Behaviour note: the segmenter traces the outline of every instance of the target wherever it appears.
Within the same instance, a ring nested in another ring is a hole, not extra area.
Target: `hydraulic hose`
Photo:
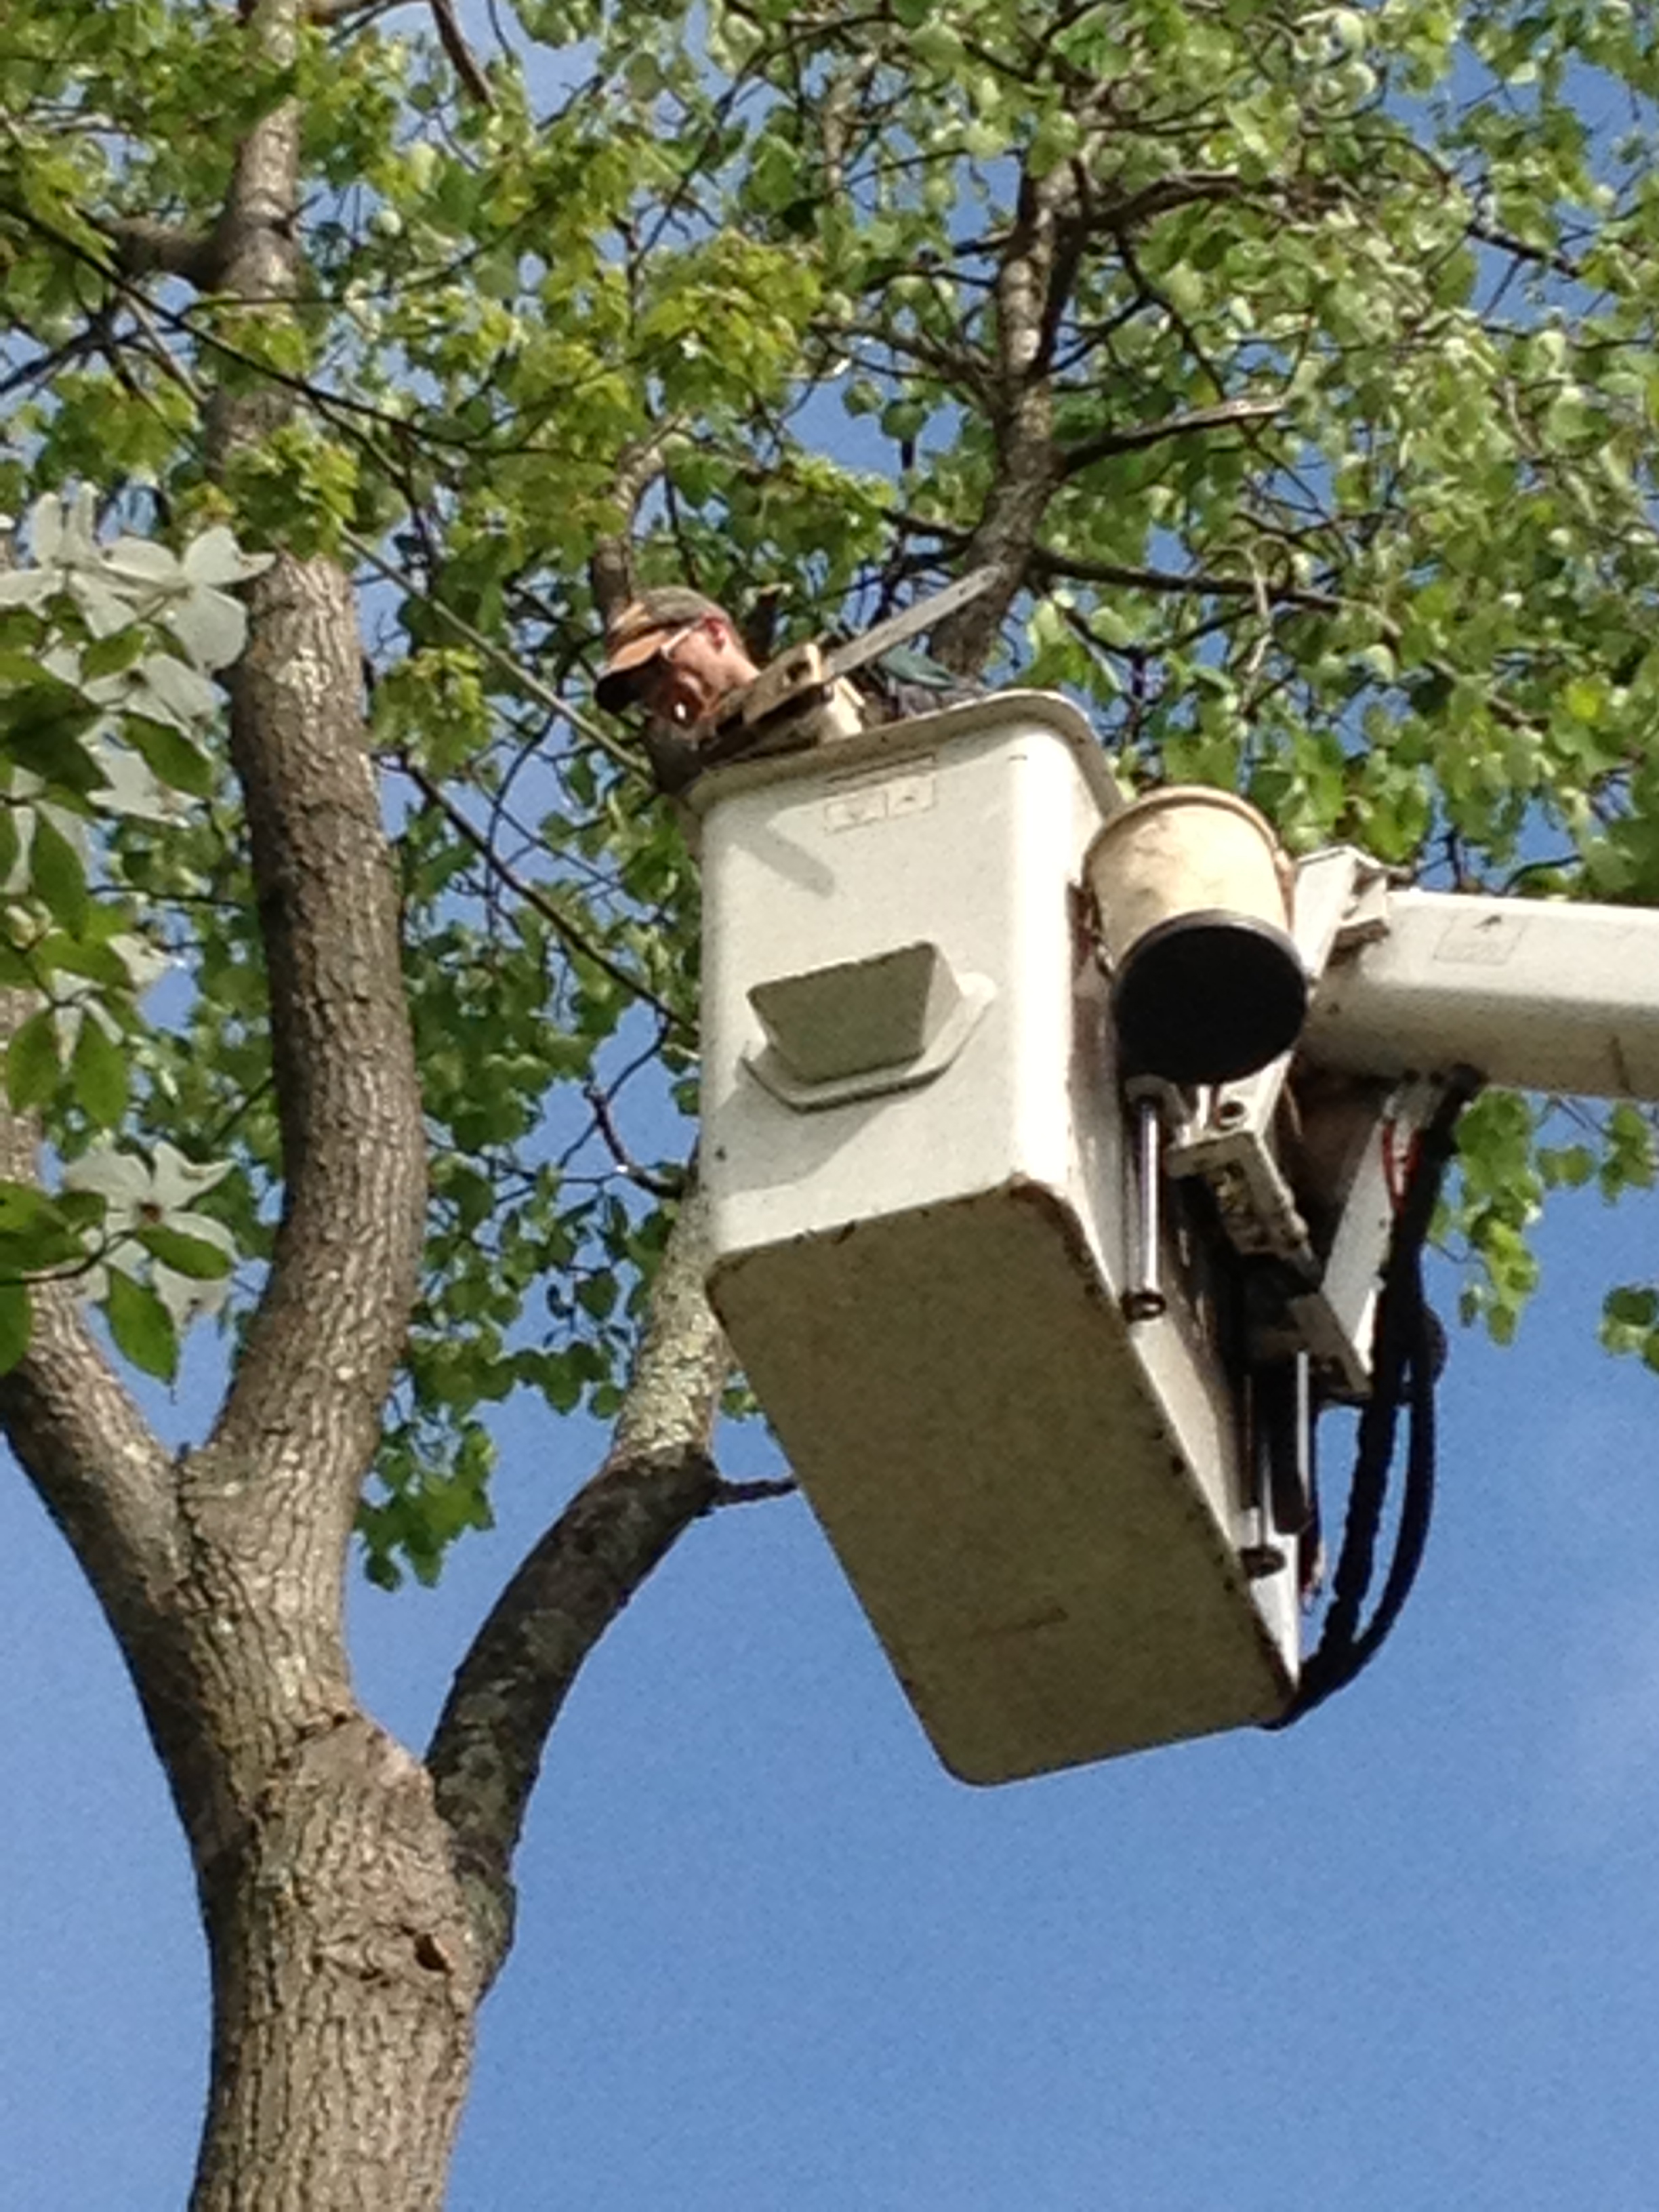
[[[1287,1711],[1268,1726],[1286,1727],[1352,1681],[1376,1655],[1399,1619],[1420,1566],[1432,1516],[1436,1471],[1435,1386],[1442,1347],[1439,1331],[1423,1295],[1423,1252],[1455,1145],[1456,1121],[1481,1085],[1473,1071],[1457,1070],[1419,1138],[1403,1197],[1395,1216],[1378,1304],[1372,1361],[1372,1390],[1362,1414],[1342,1542],[1319,1643],[1304,1664],[1297,1694]],[[1376,1607],[1362,1628],[1361,1619],[1374,1571],[1402,1412],[1408,1427],[1406,1461],[1392,1556]]]

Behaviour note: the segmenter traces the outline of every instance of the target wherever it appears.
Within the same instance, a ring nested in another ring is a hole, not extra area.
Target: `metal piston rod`
[[[1133,1249],[1133,1278],[1121,1298],[1124,1315],[1129,1321],[1149,1321],[1164,1315],[1168,1303],[1162,1282],[1164,1138],[1163,1084],[1149,1080],[1128,1086],[1135,1140],[1135,1231]]]

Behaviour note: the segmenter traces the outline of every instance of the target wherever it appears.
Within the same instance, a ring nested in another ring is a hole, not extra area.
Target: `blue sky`
[[[598,2212],[1314,2212],[1314,2207],[1647,2212],[1659,2197],[1659,2117],[1650,2089],[1659,1907],[1650,1843],[1659,1808],[1659,1379],[1595,1347],[1600,1288],[1650,1267],[1659,1200],[1608,1209],[1581,1193],[1552,1201],[1542,1290],[1510,1353],[1460,1333],[1443,1387],[1443,1507],[1421,1584],[1394,1642],[1367,1678],[1287,1737],[1244,1733],[988,1793],[954,1784],[935,1764],[801,1503],[743,1508],[694,1530],[602,1648],[556,1732],[524,1847],[520,1945],[484,2014],[477,2081],[454,2172],[453,2212],[556,2204]],[[185,1854],[114,1651],[56,1534],[16,1478],[0,1485],[8,1817],[1,1825],[0,2212],[113,2212],[184,2201],[205,2064],[205,1988]],[[499,1532],[463,1544],[441,1589],[357,1596],[361,1680],[374,1709],[417,1741],[493,1587],[593,1453],[593,1437],[526,1422],[507,1439]],[[762,1473],[773,1459],[757,1429],[730,1441],[728,1471]]]

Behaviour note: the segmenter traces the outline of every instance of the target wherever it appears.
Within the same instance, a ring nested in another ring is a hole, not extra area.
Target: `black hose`
[[[1432,1515],[1436,1467],[1435,1384],[1440,1357],[1439,1334],[1423,1293],[1422,1256],[1455,1143],[1458,1117],[1480,1086],[1478,1075],[1459,1069],[1420,1135],[1406,1191],[1395,1222],[1378,1306],[1372,1360],[1372,1390],[1362,1413],[1343,1540],[1319,1644],[1304,1664],[1297,1694],[1285,1714],[1267,1726],[1288,1726],[1352,1681],[1376,1655],[1398,1620],[1420,1567]],[[1401,1411],[1407,1416],[1407,1444],[1400,1512],[1390,1565],[1375,1611],[1362,1630],[1360,1615],[1371,1583]]]

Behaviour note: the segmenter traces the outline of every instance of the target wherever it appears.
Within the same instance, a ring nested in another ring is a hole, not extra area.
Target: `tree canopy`
[[[685,580],[733,608],[760,646],[870,621],[975,564],[999,580],[930,640],[947,665],[1070,690],[1128,781],[1200,780],[1247,792],[1297,851],[1343,838],[1430,880],[1536,896],[1659,897],[1654,414],[1659,404],[1658,49],[1649,11],[1626,4],[1276,6],[1245,0],[653,5],[532,0],[475,12],[347,0],[11,0],[0,43],[0,501],[21,524],[0,591],[0,982],[9,1000],[0,1354],[14,1370],[0,1419],[89,1565],[143,1684],[148,1603],[112,1593],[89,1441],[66,1430],[42,1363],[103,1358],[72,1314],[89,1294],[125,1360],[170,1375],[180,1327],[210,1310],[235,1334],[245,1382],[293,1310],[341,1279],[316,1212],[349,1203],[385,1231],[353,1296],[380,1316],[336,1474],[375,1577],[436,1573],[447,1544],[490,1514],[490,1408],[514,1392],[619,1421],[617,1449],[543,1561],[602,1559],[604,1589],[525,1582],[462,1674],[485,1700],[432,1760],[450,1814],[489,1742],[507,1801],[467,1834],[498,1893],[545,1730],[586,1648],[681,1526],[721,1497],[703,1434],[727,1376],[697,1291],[658,1265],[691,1182],[696,1068],[696,873],[631,733],[589,704],[603,611],[638,584]],[[1506,1333],[1533,1279],[1524,1231],[1547,1182],[1650,1182],[1652,1132],[1632,1105],[1554,1130],[1541,1106],[1498,1097],[1470,1117],[1461,1204],[1472,1310]],[[1659,1363],[1659,1296],[1638,1285],[1611,1295],[1607,1340]],[[390,1163],[381,1184],[327,1180],[331,1131]],[[697,1382],[696,1413],[652,1396],[653,1352]],[[151,1723],[183,1798],[194,1771],[150,1696]],[[521,1637],[554,1620],[561,1656],[529,1664]],[[678,1491],[633,1480],[672,1441]],[[406,1052],[418,1102],[374,1091]],[[372,804],[352,781],[365,742],[380,775]]]

